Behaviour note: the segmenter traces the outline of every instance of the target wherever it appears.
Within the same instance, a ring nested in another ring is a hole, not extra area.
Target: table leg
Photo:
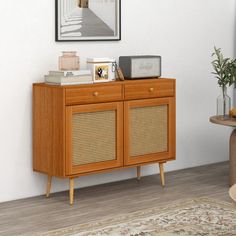
[[[163,186],[164,188],[165,184],[164,169],[164,163],[159,163],[160,176],[162,188]]]
[[[46,197],[48,198],[49,197],[51,188],[52,176],[48,175],[47,187],[46,192]]]
[[[229,173],[230,179],[230,186],[233,186],[231,185],[236,184],[236,128],[232,133],[230,139],[230,154],[229,158],[230,162],[230,169]]]
[[[69,180],[70,190],[69,189],[70,197],[70,205],[73,205],[74,201],[74,178],[70,178]]]
[[[141,178],[141,166],[137,166],[137,180],[140,180]]]

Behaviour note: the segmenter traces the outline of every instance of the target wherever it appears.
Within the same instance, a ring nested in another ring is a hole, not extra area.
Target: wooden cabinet
[[[70,203],[73,204],[73,198],[74,178],[80,176],[123,168],[132,167],[137,167],[137,176],[140,180],[140,167],[146,164],[159,163],[162,186],[164,183],[164,175],[163,164],[167,161],[175,159],[175,79],[146,79],[141,80],[74,86],[56,86],[44,84],[33,84],[33,166],[34,170],[48,175],[47,196],[49,195],[52,177],[70,178]]]

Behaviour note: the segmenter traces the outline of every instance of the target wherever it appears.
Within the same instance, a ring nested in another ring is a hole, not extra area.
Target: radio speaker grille
[[[130,156],[134,157],[137,156],[154,153],[163,152],[168,150],[168,105],[163,105],[161,106],[155,106],[145,107],[131,108],[130,113],[130,122],[129,120],[130,134],[129,138],[130,146]]]
[[[116,159],[116,111],[100,111],[102,112],[81,113],[77,113],[73,114],[72,123],[72,147],[73,145],[72,161],[73,165],[83,165],[87,164],[100,162],[114,160]]]

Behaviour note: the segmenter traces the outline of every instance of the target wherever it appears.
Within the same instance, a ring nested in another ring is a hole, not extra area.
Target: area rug
[[[234,204],[226,203],[207,198],[200,198],[174,203],[163,207],[159,207],[124,215],[110,219],[103,220],[99,222],[84,224],[49,232],[42,235],[47,236],[108,236],[106,235],[116,236],[185,236],[189,235],[196,236],[231,236],[236,235],[236,207]]]

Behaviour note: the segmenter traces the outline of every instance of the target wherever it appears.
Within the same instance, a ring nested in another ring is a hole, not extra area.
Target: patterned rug
[[[117,236],[185,236],[189,235],[196,236],[231,236],[236,235],[236,206],[232,204],[221,202],[207,198],[199,198],[197,199],[179,202],[162,207],[158,207],[125,215],[122,216],[93,223],[78,225],[71,227],[52,231],[42,235],[46,236],[106,236],[108,235]]]

